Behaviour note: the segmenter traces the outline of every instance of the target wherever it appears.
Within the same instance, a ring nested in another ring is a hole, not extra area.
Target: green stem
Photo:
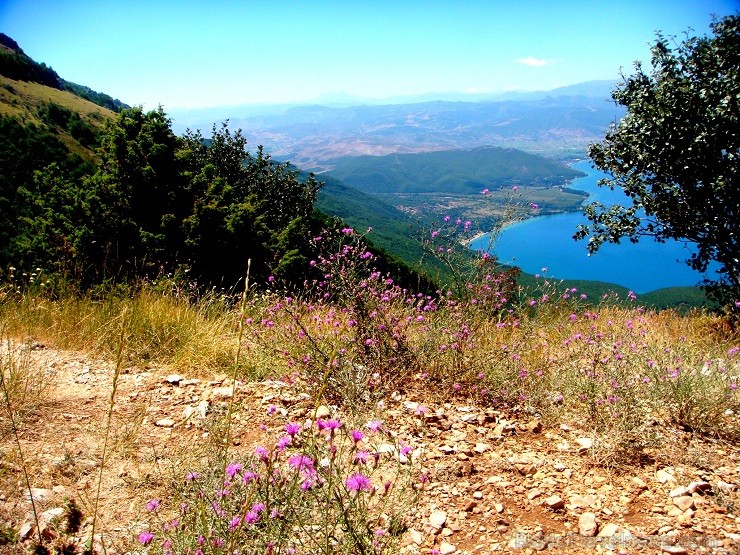
[[[110,437],[110,432],[116,392],[122,364],[124,346],[125,342],[126,318],[127,308],[124,308],[121,317],[121,327],[116,352],[116,360],[106,419],[105,434],[100,467],[98,475],[92,520],[90,542],[89,548],[85,551],[88,553],[93,553],[95,533],[103,473],[108,453],[108,448]]]

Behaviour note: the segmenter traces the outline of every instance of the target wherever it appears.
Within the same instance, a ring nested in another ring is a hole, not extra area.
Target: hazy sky
[[[54,68],[63,78],[111,95],[129,104],[152,108],[161,103],[165,109],[205,107],[249,103],[272,103],[313,100],[329,92],[376,98],[431,92],[490,92],[514,89],[541,90],[596,79],[619,79],[620,68],[629,73],[635,60],[649,61],[649,45],[658,30],[668,35],[680,35],[690,28],[699,34],[707,33],[712,14],[729,15],[740,9],[739,0],[585,0],[461,0],[457,1],[354,0],[252,1],[0,0],[0,30],[15,39],[29,56]]]

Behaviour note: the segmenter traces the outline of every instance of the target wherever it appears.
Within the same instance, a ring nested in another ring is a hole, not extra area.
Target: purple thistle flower
[[[252,524],[256,523],[259,519],[259,513],[256,512],[252,510],[249,510],[244,517],[244,523],[247,524]]]
[[[236,516],[231,519],[229,526],[230,531],[235,529],[238,528],[241,523],[241,517],[237,516]]]
[[[315,472],[314,467],[314,462],[312,458],[306,455],[302,454],[298,454],[291,457],[288,462],[293,467],[297,470],[307,473],[311,474]]]
[[[248,472],[244,472],[242,476],[242,480],[244,484],[248,484],[257,479],[259,475],[255,472],[251,471],[246,471]]]
[[[241,471],[243,467],[242,463],[233,462],[227,466],[225,471],[228,478],[233,479],[235,475]]]
[[[373,432],[377,432],[381,430],[382,428],[382,421],[380,420],[371,420],[373,421],[369,421],[366,425],[366,428]]]
[[[281,436],[278,440],[276,444],[276,448],[279,450],[283,450],[289,445],[293,442],[291,436]]]
[[[362,491],[368,492],[372,491],[373,486],[370,478],[360,473],[355,473],[347,478],[345,482],[346,486],[348,490],[357,492]]]
[[[258,446],[254,449],[254,453],[261,461],[266,462],[269,460],[269,451],[263,446]]]
[[[334,431],[342,427],[342,422],[336,419],[319,419],[317,422],[317,426],[319,430],[327,430]]]
[[[185,479],[187,481],[192,481],[196,480],[200,478],[200,474],[195,471],[191,471],[186,474]]]
[[[297,423],[292,422],[285,425],[285,430],[290,436],[294,436],[300,432],[301,430],[301,425]]]
[[[369,455],[368,451],[364,451],[360,450],[355,453],[354,460],[357,463],[367,464],[366,463],[368,459]]]
[[[138,541],[143,545],[147,545],[151,542],[154,537],[154,535],[149,531],[143,531],[138,537]]]
[[[154,499],[149,500],[146,505],[147,510],[154,512],[157,511],[160,506],[161,500],[156,498],[152,498]]]
[[[355,444],[359,442],[364,438],[364,434],[362,431],[358,430],[352,430],[351,435],[352,439]]]
[[[260,502],[253,504],[252,509],[252,511],[257,512],[255,513],[259,514],[267,509],[264,503]]]

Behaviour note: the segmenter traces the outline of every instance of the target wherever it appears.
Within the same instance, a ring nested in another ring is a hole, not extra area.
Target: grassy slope
[[[43,124],[38,114],[38,110],[47,104],[54,103],[79,114],[80,118],[97,130],[102,130],[108,120],[115,116],[114,112],[75,95],[71,93],[32,82],[18,81],[0,75],[0,116],[8,116],[15,117],[27,124],[39,125]],[[89,158],[92,154],[90,150],[84,147],[64,130],[59,128],[57,132],[60,138],[71,151],[85,158]]]

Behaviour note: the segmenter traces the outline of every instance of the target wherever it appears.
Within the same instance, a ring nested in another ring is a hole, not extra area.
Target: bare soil
[[[659,443],[629,461],[612,459],[600,446],[605,438],[596,438],[573,422],[544,424],[534,415],[440,401],[420,390],[387,400],[386,424],[424,453],[420,461],[429,477],[415,515],[410,515],[404,541],[406,553],[470,553],[547,551],[561,553],[740,553],[740,447],[655,423]],[[141,529],[141,513],[147,498],[166,496],[169,477],[178,475],[213,448],[215,415],[223,414],[234,390],[235,411],[231,450],[236,458],[278,433],[265,411],[273,403],[283,408],[291,419],[307,418],[313,409],[308,395],[296,385],[280,381],[232,384],[226,376],[173,376],[177,369],[131,366],[120,373],[109,427],[107,422],[112,390],[113,363],[74,353],[34,345],[29,352],[33,365],[45,374],[50,388],[18,423],[22,462],[5,405],[0,416],[0,530],[14,530],[25,542],[0,544],[0,552],[21,553],[37,535],[22,468],[26,467],[39,514],[44,513],[41,532],[51,544],[64,538],[51,516],[72,497],[83,513],[82,526],[68,541],[82,545],[90,535],[99,476],[101,476],[95,546],[112,554],[136,550],[135,536]],[[100,474],[106,430],[108,434],[107,456]]]

